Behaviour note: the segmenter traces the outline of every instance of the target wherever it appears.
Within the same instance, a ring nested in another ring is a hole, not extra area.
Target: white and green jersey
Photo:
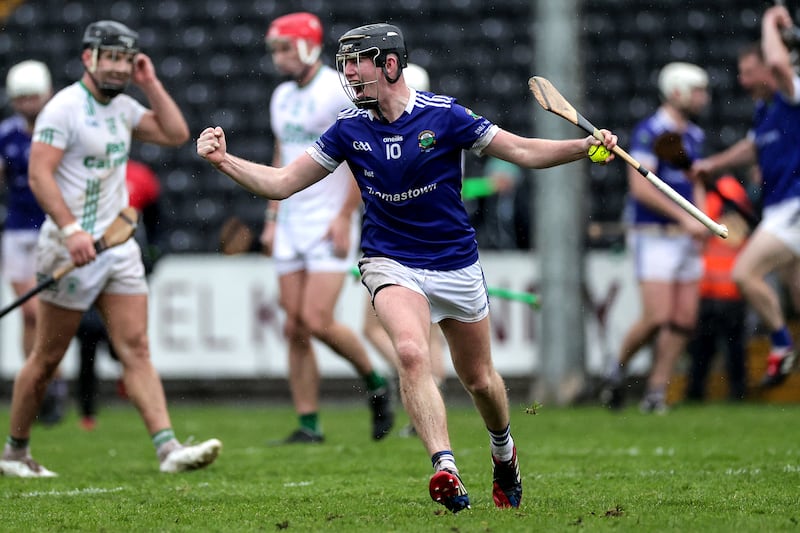
[[[272,93],[270,104],[270,116],[273,133],[280,143],[280,155],[281,165],[286,166],[303,153],[335,122],[341,109],[354,107],[342,89],[338,72],[324,64],[308,84],[301,87],[294,81],[283,82]],[[352,177],[346,169],[346,165],[342,165],[331,175],[309,187],[280,202],[279,223],[318,224],[324,232],[327,228],[327,223],[339,213],[349,194]]]
[[[95,238],[100,237],[122,209],[128,205],[128,194],[125,177],[133,130],[148,109],[128,95],[119,94],[106,105],[96,101],[87,88],[79,81],[59,91],[46,105],[36,120],[33,141],[44,143],[64,151],[63,158],[55,173],[55,179],[67,205],[83,228]],[[48,216],[43,227],[54,226],[52,219]]]

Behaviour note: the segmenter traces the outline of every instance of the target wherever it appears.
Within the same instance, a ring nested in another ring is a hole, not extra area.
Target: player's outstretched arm
[[[600,141],[591,136],[580,139],[568,140],[557,140],[520,137],[501,128],[483,152],[484,154],[508,161],[524,168],[547,168],[574,161],[587,157],[587,151],[590,146],[599,145]],[[607,130],[600,130],[604,135],[605,140],[604,145],[611,151],[616,144],[618,137]],[[614,158],[612,153],[606,161],[610,161]]]
[[[281,200],[313,184],[325,177],[329,172],[305,153],[285,167],[277,168],[252,162],[228,153],[225,135],[221,127],[210,127],[203,130],[197,140],[197,153],[221,172],[227,175],[241,186],[254,194],[273,200]]]

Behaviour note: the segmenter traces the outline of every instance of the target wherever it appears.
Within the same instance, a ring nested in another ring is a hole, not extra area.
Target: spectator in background
[[[365,300],[366,305],[364,313],[363,332],[364,336],[396,372],[400,364],[394,347],[388,334],[379,320],[372,305],[371,297],[367,292]],[[432,323],[429,344],[432,372],[436,384],[442,391],[445,383],[444,346],[444,340],[439,326]],[[409,62],[403,72],[407,85],[418,91],[430,92],[430,83],[429,76],[426,70],[418,65]],[[412,422],[400,430],[401,436],[412,436],[417,434]]]
[[[2,238],[1,267],[4,278],[9,282],[17,299],[36,285],[35,250],[40,228],[45,216],[29,187],[28,178],[28,168],[31,140],[36,118],[53,93],[50,72],[45,64],[35,60],[27,60],[13,66],[8,72],[6,80],[6,93],[15,114],[0,123],[0,181],[5,181],[7,193],[6,216]],[[58,371],[52,382],[48,386],[38,419],[45,424],[56,424],[63,416],[67,394],[67,384]],[[21,305],[22,321],[22,348],[25,359],[29,356],[33,347],[36,321],[36,310],[38,298],[34,296]]]
[[[641,303],[640,317],[630,328],[624,338],[618,356],[607,370],[601,401],[613,409],[623,407],[625,388],[625,366],[641,348],[652,342],[653,358],[645,394],[640,403],[640,411],[662,413],[667,411],[666,392],[674,367],[694,332],[699,301],[699,281],[702,274],[701,244],[709,235],[708,230],[632,168],[627,168],[633,219],[629,232],[629,242],[635,258],[636,276],[639,284]],[[677,62],[665,65],[659,73],[658,84],[663,103],[654,114],[637,125],[632,132],[631,155],[659,176],[682,196],[697,205],[703,205],[703,187],[691,181],[687,173],[688,166],[658,158],[655,147],[661,137],[667,135],[676,138],[684,157],[691,161],[700,156],[705,134],[692,120],[701,113],[709,101],[707,72],[693,64]]]
[[[80,57],[84,72],[80,80],[59,91],[45,106],[36,121],[31,148],[29,174],[31,190],[47,215],[37,243],[37,274],[45,275],[69,263],[80,266],[39,296],[34,350],[15,379],[9,423],[9,434],[0,462],[0,474],[17,477],[51,477],[57,475],[32,459],[30,448],[31,427],[46,388],[77,330],[83,313],[95,304],[103,316],[123,368],[123,377],[130,399],[137,408],[156,451],[160,471],[170,473],[205,467],[215,460],[222,446],[216,438],[193,445],[181,445],[173,430],[160,377],[151,362],[147,335],[148,313],[147,285],[139,245],[132,239],[97,256],[94,244],[128,203],[124,176],[132,139],[175,147],[187,141],[190,133],[181,112],[157,76],[151,58],[138,50],[138,34],[123,24],[103,19],[89,24],[84,32]],[[151,108],[146,107],[124,92],[131,81],[142,91]]]
[[[272,255],[279,280],[280,303],[285,313],[284,333],[288,343],[289,384],[300,427],[281,442],[288,443],[318,443],[324,440],[319,414],[320,375],[311,338],[318,339],[351,364],[366,385],[372,417],[371,437],[377,441],[388,434],[394,421],[387,381],[373,367],[365,347],[356,333],[334,318],[335,306],[345,280],[355,262],[358,245],[358,211],[362,201],[356,183],[346,165],[340,165],[330,177],[287,199],[269,202],[261,241],[266,251]],[[323,64],[320,57],[324,31],[319,18],[308,12],[286,14],[272,21],[266,34],[266,44],[278,73],[288,78],[272,92],[270,104],[271,125],[276,140],[272,164],[279,167],[293,160],[335,121],[340,111],[353,105],[342,92],[334,89],[340,82],[335,70]]]
[[[473,216],[479,247],[487,249],[517,249],[521,243],[527,241],[527,227],[521,228],[519,224],[527,221],[521,221],[518,211],[518,187],[523,181],[523,170],[512,163],[495,158],[488,158],[483,168],[485,178],[491,181],[493,194],[477,198],[472,203],[476,204]]]
[[[762,320],[770,333],[771,347],[767,360],[767,369],[759,385],[765,389],[782,384],[795,365],[796,352],[778,293],[765,279],[772,272],[789,268],[800,259],[800,226],[796,220],[800,206],[800,151],[797,144],[800,137],[800,78],[792,65],[789,51],[781,38],[782,31],[793,26],[790,14],[783,5],[768,8],[763,16],[760,46],[753,46],[740,52],[738,63],[740,84],[756,102],[754,124],[747,136],[724,151],[695,162],[692,168],[693,173],[699,180],[707,180],[721,172],[758,163],[762,178],[762,201],[763,218],[739,255],[733,268],[733,277],[746,299]],[[789,290],[798,291],[797,283],[792,283]]]
[[[461,198],[463,150],[501,158],[527,168],[542,168],[584,159],[591,147],[601,144],[594,136],[562,141],[521,137],[502,129],[447,96],[418,92],[406,85],[403,74],[408,55],[402,31],[392,24],[380,23],[353,28],[340,37],[336,61],[345,91],[358,109],[345,110],[317,141],[282,168],[253,163],[229,153],[222,127],[204,128],[197,140],[197,154],[251,192],[268,198],[287,198],[322,181],[346,161],[359,184],[365,204],[359,267],[364,286],[369,290],[378,318],[387,331],[398,354],[401,395],[406,409],[435,470],[428,484],[430,497],[454,513],[470,508],[470,498],[461,480],[451,446],[444,401],[431,373],[429,343],[431,323],[439,323],[446,338],[455,370],[476,407],[487,430],[493,469],[492,497],[497,508],[519,508],[522,496],[522,482],[514,440],[510,428],[510,412],[504,382],[492,363],[488,295],[474,234]],[[602,129],[603,145],[613,150],[617,137]]]
[[[751,229],[741,213],[753,218],[753,210],[744,187],[734,176],[726,175],[719,178],[706,194],[705,212],[714,220],[724,223],[730,232],[726,240],[715,236],[709,236],[703,254],[704,272],[700,285],[700,303],[698,324],[694,338],[689,342],[690,368],[686,398],[693,401],[701,401],[705,399],[710,366],[720,347],[724,347],[725,361],[727,372],[728,398],[732,401],[744,400],[747,390],[746,356],[746,321],[747,307],[731,275],[734,262],[744,244]]]
[[[102,319],[94,305],[83,316],[76,335],[79,345],[80,363],[76,391],[80,414],[80,426],[89,432],[96,427],[97,401],[97,387],[98,381],[95,369],[95,363],[98,347],[104,343],[112,359],[119,361]],[[160,183],[157,176],[149,166],[136,160],[128,160],[126,171],[126,182],[130,206],[134,207],[139,213],[139,222],[134,236],[142,251],[145,273],[149,275],[158,257],[157,232],[159,215],[158,200],[160,193]],[[123,380],[117,382],[117,393],[122,397],[127,397]]]

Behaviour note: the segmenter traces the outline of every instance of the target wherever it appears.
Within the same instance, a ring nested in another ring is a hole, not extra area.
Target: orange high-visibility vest
[[[744,239],[725,240],[714,236],[710,238],[706,244],[703,257],[705,270],[700,283],[700,294],[702,298],[721,299],[727,300],[740,299],[741,295],[731,276],[732,269],[736,258],[744,243]],[[727,175],[720,178],[716,184],[718,190],[728,198],[752,210],[746,191],[735,177]],[[722,199],[716,192],[708,191],[706,195],[706,212],[713,220],[721,220],[725,215],[725,206]],[[732,212],[731,216],[741,216]]]

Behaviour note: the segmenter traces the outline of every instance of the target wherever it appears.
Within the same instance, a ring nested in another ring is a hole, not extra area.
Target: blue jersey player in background
[[[35,249],[40,228],[45,216],[29,187],[28,178],[28,163],[33,129],[36,118],[53,93],[50,72],[45,64],[34,60],[27,60],[10,67],[6,79],[6,94],[15,113],[0,123],[0,181],[6,184],[6,216],[3,229],[0,269],[5,280],[9,282],[17,298],[36,286]],[[39,420],[47,425],[61,421],[67,394],[67,383],[58,375],[49,385],[43,406],[39,414]],[[33,347],[36,318],[37,297],[33,297],[21,305],[22,321],[22,353],[27,358]]]
[[[746,137],[727,149],[706,159],[695,162],[691,170],[698,179],[708,179],[734,167],[758,164],[762,178],[761,190],[763,211],[762,219],[737,259],[732,275],[744,296],[770,331],[771,343],[766,372],[760,384],[764,389],[782,384],[795,364],[796,354],[778,293],[764,278],[773,271],[790,271],[794,277],[788,285],[796,301],[800,300],[800,287],[797,280],[800,255],[800,152],[800,78],[792,65],[790,53],[781,37],[781,32],[792,27],[793,23],[788,10],[782,6],[768,8],[763,17],[760,47],[746,49],[739,57],[739,82],[757,103],[753,127]]]
[[[439,323],[448,343],[455,370],[472,399],[489,432],[494,472],[492,494],[497,507],[519,507],[523,493],[515,445],[510,432],[510,416],[504,381],[492,365],[488,298],[473,228],[461,199],[462,150],[497,157],[527,168],[544,168],[585,158],[589,147],[601,143],[591,137],[561,141],[520,137],[502,129],[448,97],[409,89],[402,75],[408,56],[402,33],[398,27],[382,23],[353,28],[340,38],[336,61],[345,90],[358,108],[343,110],[336,121],[308,151],[282,168],[260,165],[229,154],[221,127],[206,128],[197,139],[197,153],[252,193],[280,200],[320,180],[346,160],[358,183],[364,203],[360,271],[378,317],[388,333],[398,355],[400,388],[404,406],[431,458],[435,472],[428,485],[431,497],[455,513],[469,507],[469,496],[461,481],[449,439],[444,402],[432,376],[429,349],[431,323]],[[616,136],[603,129],[604,143],[610,149],[616,144]]]

